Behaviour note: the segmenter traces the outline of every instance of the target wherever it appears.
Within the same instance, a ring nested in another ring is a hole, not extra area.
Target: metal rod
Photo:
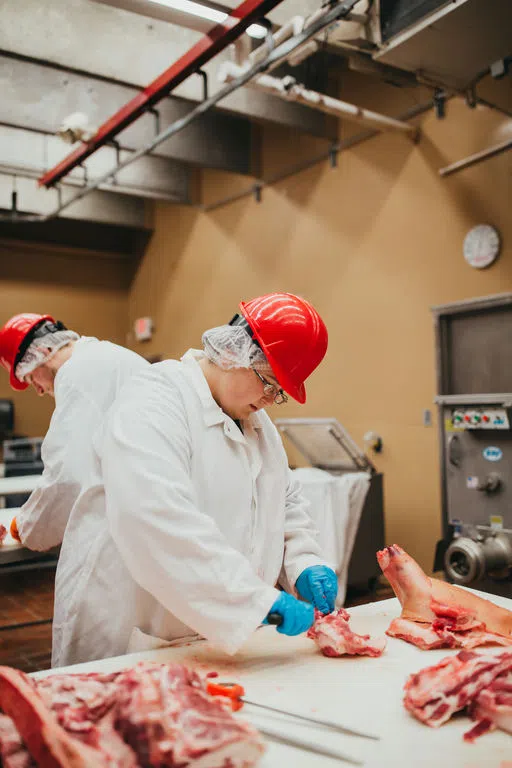
[[[315,754],[319,754],[356,765],[363,765],[364,761],[347,754],[337,749],[331,748],[321,744],[295,736],[292,736],[271,727],[256,725],[258,731],[270,738],[300,749],[311,752]]]
[[[285,41],[274,49],[266,58],[239,77],[222,88],[215,94],[199,104],[186,115],[178,119],[157,136],[147,145],[134,153],[128,158],[63,203],[50,213],[43,216],[24,216],[23,221],[47,221],[57,216],[60,212],[87,195],[120,171],[141,157],[147,154],[169,138],[185,128],[198,116],[205,113],[213,106],[278,60],[283,58],[337,19],[345,16],[359,0],[345,0],[328,10],[304,31],[298,35]],[[0,214],[0,220],[11,219]],[[251,194],[254,188],[254,184],[251,188]]]
[[[161,129],[160,126],[160,115],[159,111],[155,108],[152,108],[148,111],[154,116],[155,120],[155,135],[159,134]]]
[[[301,163],[295,164],[284,171],[259,182],[262,188],[274,185],[330,159],[332,152],[341,153],[380,134],[374,130],[366,130],[333,145],[326,151],[315,156]],[[201,206],[202,211],[209,212],[253,195],[254,184],[246,189],[234,194],[220,199],[212,203]],[[411,119],[433,109],[433,100],[412,108],[398,117],[402,120]]]
[[[206,71],[202,69],[198,69],[197,74],[201,76],[203,85],[203,100],[207,99],[209,94],[208,81],[208,75]]]
[[[512,148],[512,137],[503,142],[481,151],[456,162],[439,170],[439,175],[445,177],[464,169],[472,166],[492,157],[496,156]]]
[[[364,733],[358,730],[344,726],[334,721],[322,719],[304,715],[293,711],[287,711],[267,705],[248,700],[244,696],[241,699],[245,704],[261,708],[308,722],[328,727],[341,732],[373,740],[380,740],[380,736]]]
[[[40,178],[39,185],[48,187],[52,186],[75,167],[82,162],[99,148],[107,143],[149,109],[236,39],[254,22],[277,6],[283,0],[244,0],[241,5],[234,9],[224,22],[216,25],[170,67],[107,120],[87,143],[83,143],[62,161]]]
[[[477,96],[477,103],[490,109],[500,112],[508,117],[512,117],[512,111],[481,97]]]

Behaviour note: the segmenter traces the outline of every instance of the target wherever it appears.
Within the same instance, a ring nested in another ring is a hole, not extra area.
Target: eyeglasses
[[[263,377],[257,370],[253,368],[253,371],[263,384],[263,391],[264,395],[268,397],[272,396],[275,404],[279,405],[288,402],[288,397],[284,391],[273,384]]]

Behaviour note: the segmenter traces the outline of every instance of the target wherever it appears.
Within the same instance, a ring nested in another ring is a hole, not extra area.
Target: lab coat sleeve
[[[67,387],[59,395],[59,400],[51,419],[50,426],[43,443],[42,454],[44,469],[38,486],[32,493],[17,515],[17,524],[22,544],[30,549],[42,551],[61,544],[72,507],[80,492],[80,480],[84,459],[84,452],[88,451],[93,433],[101,419],[96,404],[88,398],[87,394],[73,387]]]
[[[285,523],[285,542],[284,569],[288,585],[294,593],[295,582],[304,569],[316,565],[325,565],[332,568],[334,566],[326,561],[321,548],[317,540],[318,533],[308,513],[309,503],[303,494],[301,485],[294,477],[293,472],[286,467],[288,474],[288,483],[286,496]]]
[[[114,404],[104,435],[101,452],[108,522],[111,534],[126,566],[137,583],[178,619],[228,653],[235,653],[264,619],[278,595],[277,591],[260,580],[245,557],[231,547],[212,518],[198,508],[191,473],[191,440],[185,407],[177,388],[170,387],[168,381],[160,382],[154,373],[150,380],[137,385],[133,381],[129,392]]]

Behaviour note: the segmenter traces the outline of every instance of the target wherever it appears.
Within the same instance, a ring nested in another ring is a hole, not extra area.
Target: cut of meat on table
[[[512,656],[512,652],[508,651],[495,655],[483,652],[461,651],[457,655],[448,657],[435,665],[409,676],[405,685],[404,707],[415,717],[431,727],[438,727],[449,720],[453,714],[466,709],[477,722],[465,737],[468,741],[496,727],[512,732]]]
[[[344,655],[356,655],[381,656],[386,646],[386,639],[382,637],[373,639],[368,635],[360,635],[353,632],[349,626],[350,615],[342,608],[330,614],[325,615],[315,609],[315,621],[306,636],[316,642],[324,655],[331,657],[338,657]]]
[[[393,621],[387,631],[388,635],[403,639],[423,649],[454,647],[470,648],[490,644],[512,645],[512,612],[499,607],[484,599],[453,585],[428,577],[415,560],[396,544],[377,552],[377,557],[380,567],[390,583],[402,607],[401,617]]]
[[[148,664],[124,671],[117,680],[118,696],[117,718],[119,731],[136,752],[141,764],[161,767],[188,766],[214,768],[247,768],[256,764],[263,751],[263,745],[256,730],[248,724],[234,717],[228,702],[220,702],[208,694],[197,673],[178,664],[168,665]]]
[[[4,525],[0,524],[0,546],[2,545],[7,535],[7,530]]]
[[[0,714],[0,765],[6,768],[36,768],[36,764],[30,756],[12,719],[5,715]]]
[[[404,640],[423,650],[431,650],[441,648],[464,648],[469,649],[490,644],[507,646],[512,645],[512,640],[494,633],[485,632],[485,624],[477,624],[468,629],[461,630],[456,627],[441,621],[435,621],[430,624],[399,618],[392,621],[386,632],[389,636]]]
[[[37,690],[48,710],[52,712],[59,725],[72,737],[96,750],[102,766],[121,766],[125,768],[135,768],[139,765],[136,754],[115,729],[114,722],[117,715],[117,707],[118,693],[117,684],[119,673],[108,674],[92,673],[80,675],[52,675],[36,683]]]
[[[133,668],[110,674],[56,674],[36,682],[17,670],[0,666],[0,720],[0,764],[5,768],[99,768],[135,768],[139,766],[165,768],[252,768],[263,753],[263,744],[255,728],[232,716],[228,704],[208,695],[204,683],[197,673],[177,664],[165,665],[142,663]]]
[[[498,728],[512,734],[512,663],[508,672],[504,672],[495,678],[491,685],[480,692],[470,707],[470,715],[476,722],[475,726],[463,736],[466,741],[471,741],[487,732]]]
[[[22,740],[37,766],[44,768],[92,768],[100,763],[94,761],[96,753],[69,736],[57,723],[51,711],[47,709],[38,693],[34,682],[23,673],[18,670],[0,666],[0,710],[12,720]],[[0,749],[0,755],[4,751],[3,745]]]

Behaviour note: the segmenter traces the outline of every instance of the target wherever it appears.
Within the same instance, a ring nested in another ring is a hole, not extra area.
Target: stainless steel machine
[[[341,424],[335,418],[275,418],[275,425],[309,462],[313,468],[324,470],[340,483],[333,483],[333,515],[339,518],[343,513],[343,507],[348,506],[347,513],[353,518],[343,533],[340,529],[340,537],[347,537],[343,548],[351,554],[345,573],[341,575],[342,588],[349,587],[372,589],[376,586],[380,570],[376,557],[376,551],[384,547],[383,477]],[[364,475],[364,493],[360,500],[360,508],[353,493],[359,484],[342,483],[350,477],[357,481],[357,475]],[[308,498],[310,489],[301,477],[304,492]],[[336,530],[336,519],[334,525],[332,530]]]
[[[442,488],[443,538],[438,545],[434,566],[437,571],[443,568],[449,581],[512,598],[512,292],[434,307],[437,349],[437,372]]]

